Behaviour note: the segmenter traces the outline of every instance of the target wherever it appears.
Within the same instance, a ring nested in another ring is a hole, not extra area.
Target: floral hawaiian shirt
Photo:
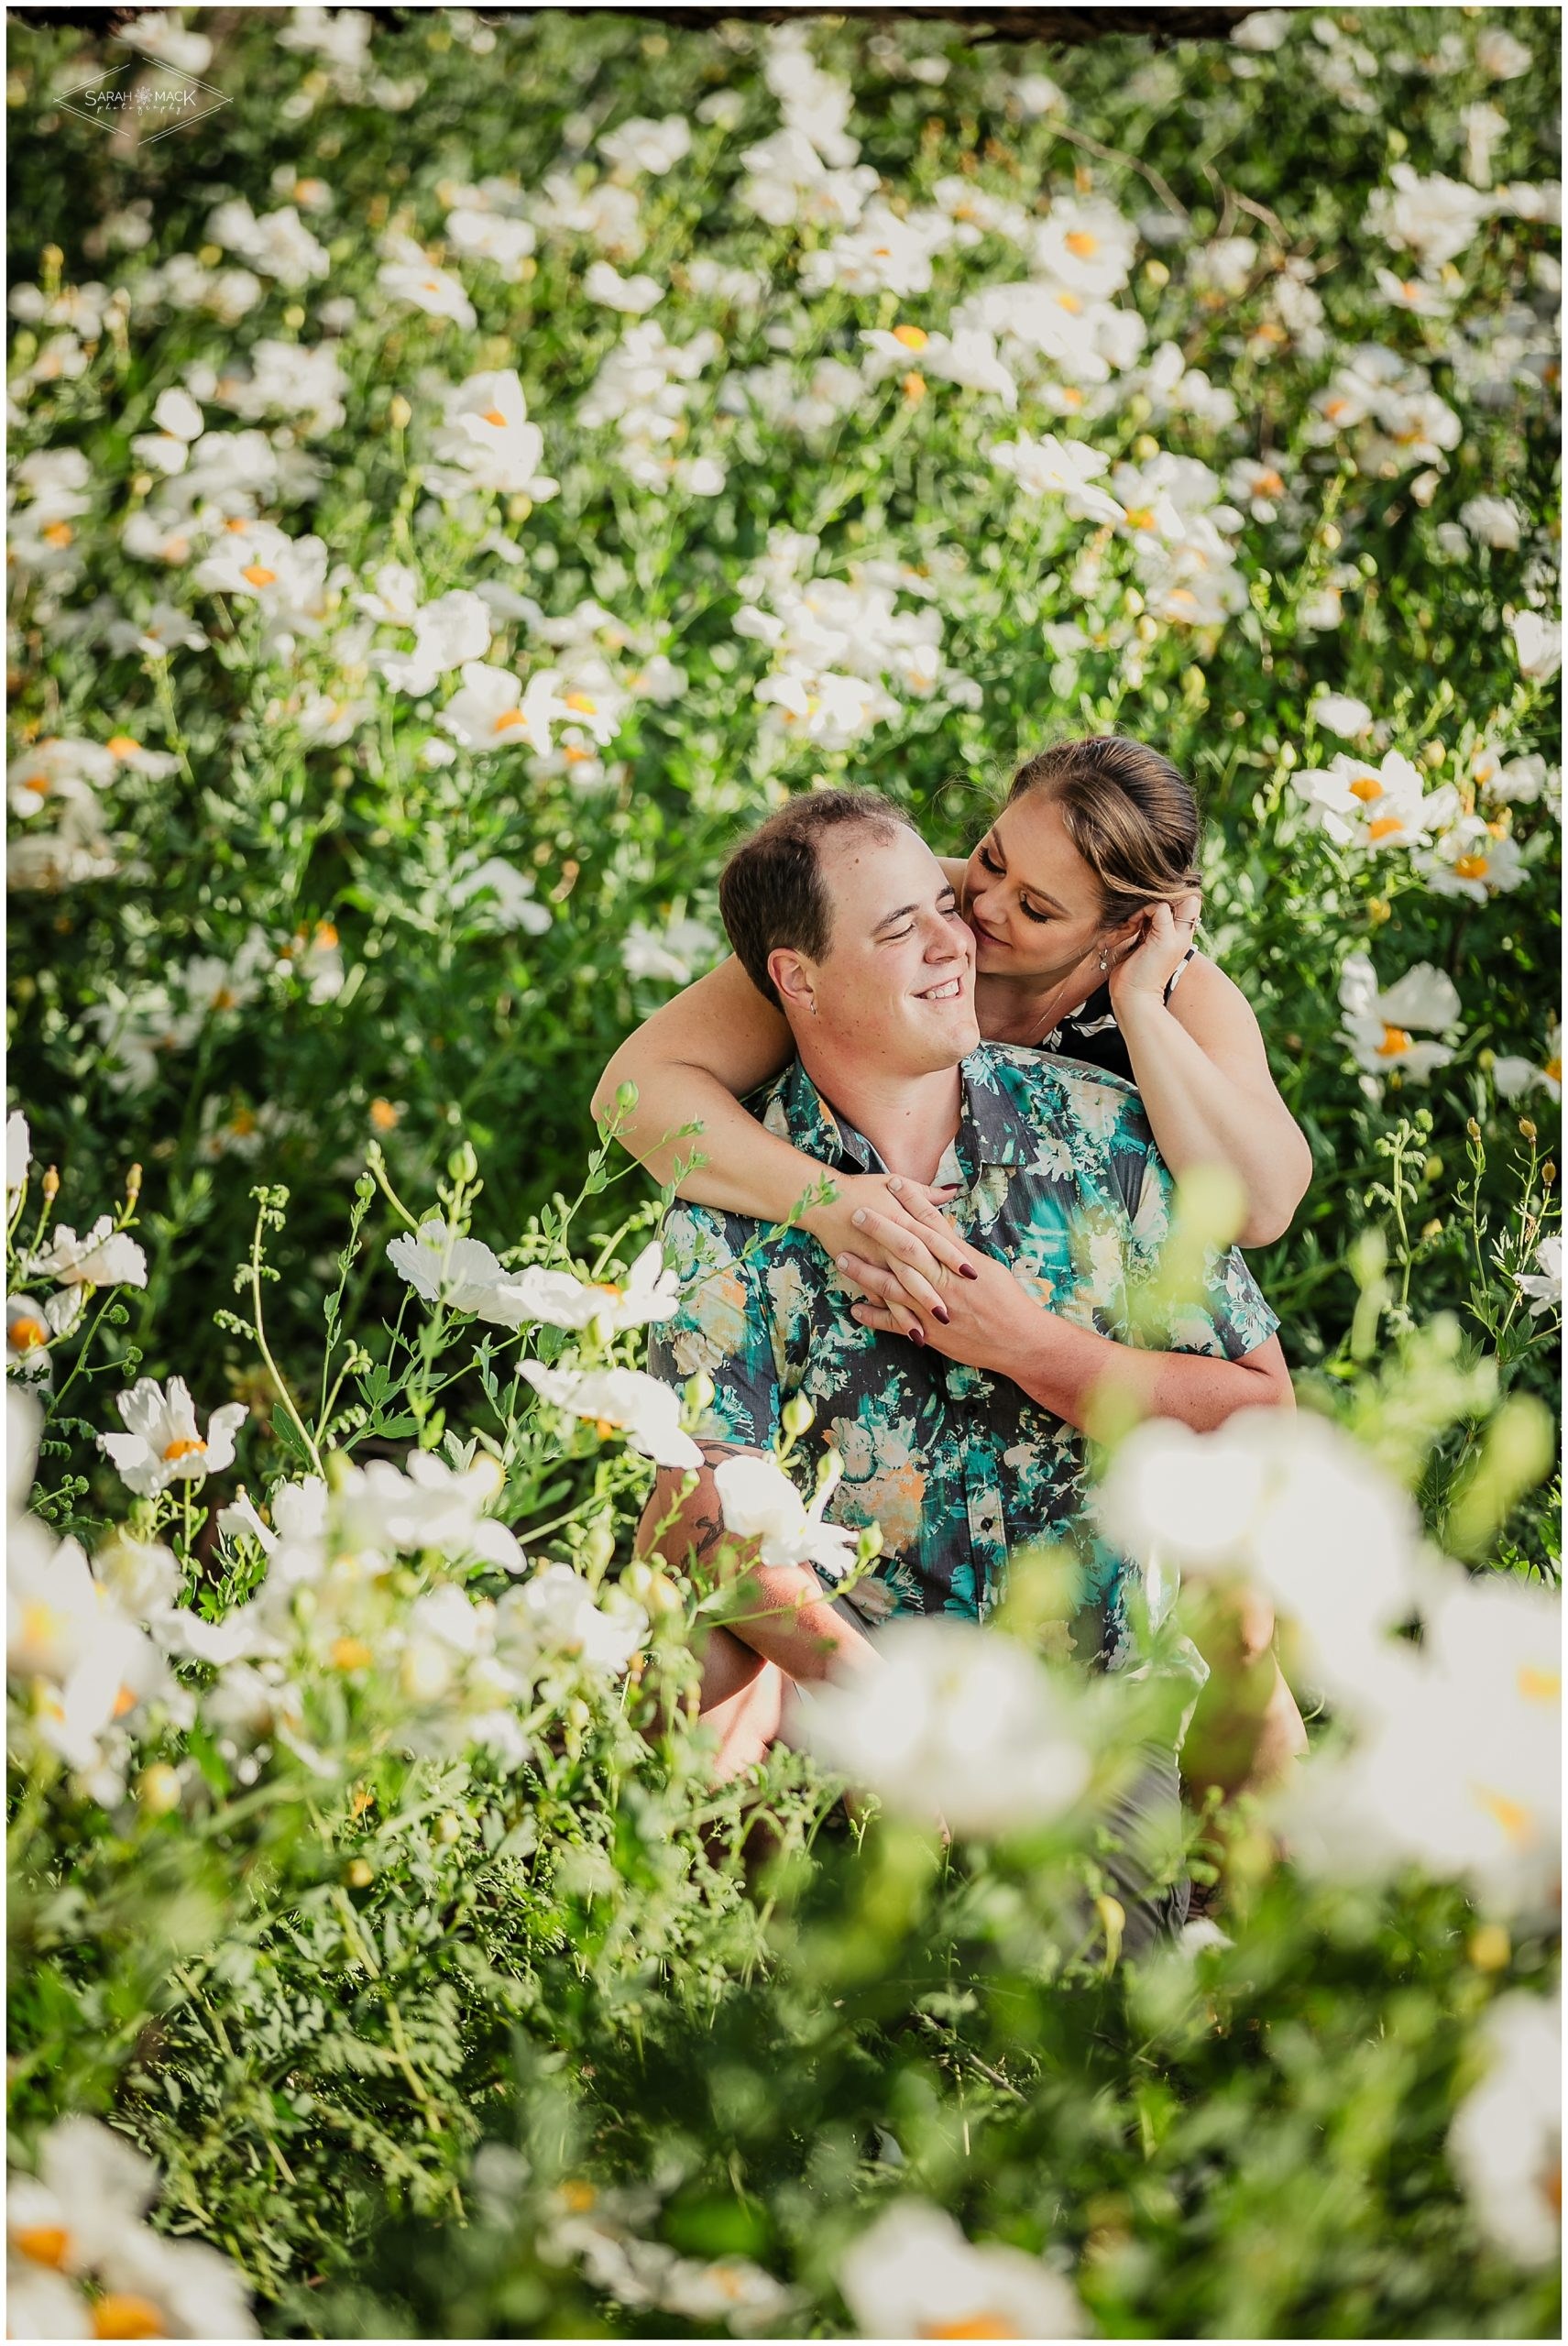
[[[874,1577],[853,1588],[848,1600],[871,1622],[894,1613],[986,1617],[1004,1595],[1009,1551],[1049,1542],[1072,1552],[1079,1593],[1072,1638],[1079,1653],[1117,1666],[1133,1658],[1127,1606],[1137,1569],[1100,1537],[1090,1505],[1085,1437],[1004,1377],[861,1326],[850,1314],[854,1299],[825,1250],[799,1226],[768,1225],[705,1207],[679,1205],[666,1218],[663,1243],[684,1288],[679,1310],[653,1332],[648,1367],[672,1384],[706,1370],[716,1392],[696,1432],[705,1440],[767,1448],[778,1433],[784,1402],[800,1393],[814,1406],[816,1436],[837,1444],[845,1468],[826,1513],[851,1529],[877,1522],[884,1542]],[[1235,1359],[1260,1346],[1278,1324],[1235,1251],[1208,1259],[1197,1300],[1165,1307],[1152,1327],[1135,1292],[1157,1270],[1169,1225],[1173,1185],[1129,1083],[1071,1061],[985,1043],[961,1062],[961,1119],[938,1178],[961,1185],[948,1215],[968,1243],[998,1257],[1053,1312],[1113,1339]],[[833,1112],[797,1061],[750,1104],[766,1125],[833,1169],[884,1171],[872,1145]],[[808,1442],[791,1457],[813,1465]]]

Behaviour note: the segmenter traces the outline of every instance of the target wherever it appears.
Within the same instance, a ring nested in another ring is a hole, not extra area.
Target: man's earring
[[[810,1014],[815,1017],[817,1014],[817,1005],[814,996],[809,1001],[809,1008]]]

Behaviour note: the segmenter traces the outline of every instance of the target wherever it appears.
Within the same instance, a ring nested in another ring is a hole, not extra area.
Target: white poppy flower
[[[740,1453],[723,1460],[714,1475],[727,1529],[739,1539],[758,1541],[761,1562],[773,1568],[811,1563],[833,1580],[840,1578],[855,1562],[857,1537],[854,1531],[823,1521],[823,1510],[839,1474],[824,1481],[808,1507],[789,1476],[772,1456]]]
[[[1504,2256],[1526,2267],[1556,2264],[1561,2245],[1562,2095],[1562,2027],[1557,2005],[1546,1997],[1516,1990],[1498,1999],[1485,2014],[1476,2036],[1483,2074],[1460,2107],[1448,2133],[1448,2155],[1483,2230]]]
[[[457,206],[446,214],[445,235],[455,251],[468,258],[489,260],[498,267],[506,281],[518,282],[522,275],[521,264],[534,253],[538,236],[532,222],[502,216],[497,213]]]
[[[1563,1261],[1561,1234],[1553,1233],[1541,1239],[1536,1252],[1536,1269],[1533,1273],[1519,1275],[1516,1282],[1522,1296],[1530,1299],[1532,1317],[1540,1317],[1552,1310],[1561,1312],[1563,1301]]]
[[[1091,484],[1107,468],[1109,458],[1082,442],[1064,442],[1049,433],[1037,440],[1021,433],[1015,441],[995,444],[991,451],[992,462],[1015,478],[1024,493],[1030,496],[1062,495],[1070,518],[1116,522],[1124,520],[1124,508],[1110,495]]]
[[[1312,700],[1309,707],[1309,717],[1319,726],[1345,740],[1356,740],[1371,727],[1374,714],[1367,705],[1352,696],[1324,692]]]
[[[461,906],[478,897],[488,897],[493,901],[482,908],[493,927],[507,932],[521,931],[532,937],[543,934],[553,926],[553,916],[546,905],[537,901],[535,875],[521,870],[499,857],[490,857],[454,883],[451,901]]]
[[[1546,682],[1557,674],[1562,661],[1562,621],[1553,621],[1533,610],[1516,611],[1509,622],[1521,674],[1529,680]]]
[[[1338,844],[1375,852],[1420,846],[1458,812],[1458,795],[1449,784],[1427,795],[1423,773],[1401,753],[1390,750],[1377,766],[1340,751],[1327,769],[1300,769],[1292,774],[1292,784],[1312,806],[1324,830]]]
[[[146,1287],[147,1266],[144,1249],[125,1233],[115,1231],[111,1216],[102,1215],[81,1238],[70,1225],[57,1224],[48,1244],[25,1257],[24,1275],[32,1279],[51,1279],[64,1285]]]
[[[1508,831],[1492,827],[1480,816],[1466,816],[1442,835],[1433,850],[1415,858],[1415,865],[1434,894],[1460,896],[1483,904],[1497,894],[1509,892],[1522,883],[1526,873],[1520,850]]]
[[[1517,550],[1520,543],[1522,514],[1518,505],[1510,499],[1478,497],[1469,500],[1460,508],[1460,522],[1474,540],[1491,548],[1508,551]]]
[[[680,1398],[673,1389],[642,1372],[623,1368],[585,1372],[571,1366],[547,1367],[538,1362],[523,1360],[518,1369],[547,1403],[594,1424],[601,1435],[623,1431],[634,1449],[664,1467],[699,1468],[703,1455],[696,1443],[679,1428]]]
[[[636,316],[643,315],[663,300],[665,289],[654,279],[645,273],[625,278],[610,263],[601,258],[594,261],[585,274],[582,289],[586,300],[622,313]]]
[[[544,439],[538,425],[529,421],[523,389],[515,369],[488,370],[468,378],[444,399],[444,422],[434,437],[435,455],[451,471],[454,488],[479,488],[504,495],[525,494],[538,503],[554,493],[558,484],[541,473]],[[446,482],[437,479],[438,493],[446,493]]]
[[[529,1655],[561,1653],[579,1657],[592,1669],[610,1677],[622,1672],[647,1639],[647,1614],[620,1588],[611,1585],[598,1599],[585,1579],[569,1564],[555,1562],[540,1566],[532,1575],[504,1594],[498,1605],[497,1641],[502,1653],[518,1645]]]
[[[981,2337],[1056,2340],[1083,2335],[1089,2324],[1070,2284],[1041,2259],[1008,2244],[970,2242],[949,2214],[922,2200],[900,2200],[884,2209],[845,2253],[836,2277],[860,2335],[866,2338]]]
[[[955,1617],[893,1621],[877,1638],[878,1669],[856,1674],[852,1684],[813,1686],[803,1725],[812,1750],[828,1765],[878,1796],[892,1812],[929,1823],[938,1814],[960,1836],[989,1836],[1037,1825],[1071,1810],[1088,1786],[1091,1763],[1077,1731],[1066,1689],[1026,1649],[999,1633]]]
[[[559,671],[536,671],[524,688],[510,672],[482,663],[469,661],[461,668],[462,688],[442,712],[438,722],[461,746],[480,756],[521,746],[544,755],[551,749],[551,725],[571,720],[572,712],[557,694]]]
[[[403,235],[389,239],[390,257],[383,261],[377,273],[377,282],[382,291],[396,300],[406,301],[430,315],[449,319],[468,331],[477,323],[477,312],[458,279],[429,260],[416,242]]]
[[[23,1111],[14,1110],[8,1115],[5,1133],[6,1195],[8,1214],[27,1181],[31,1162],[31,1143],[28,1124]]]
[[[404,1473],[386,1460],[374,1460],[362,1468],[345,1461],[332,1493],[330,1518],[337,1535],[352,1553],[362,1550],[415,1551],[433,1549],[453,1557],[475,1555],[511,1573],[522,1570],[526,1560],[512,1532],[484,1512],[502,1492],[505,1478],[499,1461],[481,1451],[466,1469],[457,1470],[432,1453],[414,1451],[408,1455]]]
[[[513,1330],[542,1315],[535,1310],[523,1273],[505,1271],[492,1250],[479,1241],[452,1233],[442,1217],[431,1217],[421,1224],[417,1233],[401,1233],[388,1244],[389,1261],[423,1300]]]
[[[489,647],[494,630],[490,611],[483,597],[469,589],[456,589],[414,610],[405,622],[413,628],[417,641],[412,652],[377,652],[372,663],[392,688],[420,697],[433,691],[440,676],[470,661],[481,659]]]
[[[1442,1044],[1414,1040],[1413,1028],[1442,1031],[1461,1023],[1460,1000],[1451,980],[1430,964],[1418,964],[1390,989],[1379,990],[1373,964],[1365,955],[1349,955],[1342,970],[1339,996],[1347,1019],[1343,1031],[1359,1065],[1369,1076],[1379,1077],[1397,1068],[1416,1080],[1424,1080],[1452,1060],[1453,1051]]]
[[[244,1403],[225,1404],[212,1413],[205,1437],[200,1433],[191,1396],[182,1380],[173,1377],[165,1391],[156,1379],[144,1377],[116,1401],[127,1432],[98,1436],[98,1443],[132,1490],[141,1496],[155,1496],[175,1481],[197,1481],[231,1464],[235,1453],[235,1435],[247,1415]]]

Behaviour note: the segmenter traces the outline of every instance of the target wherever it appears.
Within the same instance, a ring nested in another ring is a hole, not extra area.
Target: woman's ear
[[[768,956],[767,970],[786,1013],[793,1010],[801,1014],[815,1014],[815,981],[811,964],[795,949],[779,948]]]

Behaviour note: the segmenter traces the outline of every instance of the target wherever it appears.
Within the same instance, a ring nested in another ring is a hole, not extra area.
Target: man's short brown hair
[[[776,1006],[783,1006],[767,968],[769,954],[782,947],[820,960],[829,947],[830,908],[818,865],[818,843],[826,833],[857,824],[887,834],[913,826],[898,808],[875,791],[813,790],[792,800],[732,852],[718,882],[720,913],[730,945],[756,988]]]

